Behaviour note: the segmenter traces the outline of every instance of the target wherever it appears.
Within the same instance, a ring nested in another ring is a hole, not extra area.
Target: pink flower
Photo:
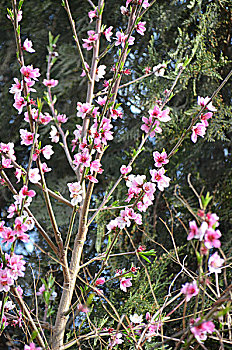
[[[65,114],[58,114],[57,117],[58,122],[61,123],[65,123],[69,120],[68,119]]]
[[[22,175],[22,170],[19,168],[17,168],[15,172],[15,176],[17,179],[17,183],[19,183]]]
[[[127,279],[123,277],[120,281],[120,289],[125,292],[127,292],[127,288],[131,287],[132,286],[131,279],[132,278],[127,278]]]
[[[88,149],[84,149],[83,152],[78,153],[74,155],[74,159],[73,163],[78,167],[79,165],[83,165],[85,167],[90,167],[91,155],[90,157],[89,151]]]
[[[206,107],[206,109],[207,109],[212,112],[214,112],[218,110],[212,105],[212,101],[210,102],[208,102],[212,99],[211,98],[207,96],[206,98],[198,96],[198,100],[197,101],[198,105],[200,105],[202,107]]]
[[[206,127],[204,123],[197,123],[196,125],[192,127],[192,133],[191,138],[192,142],[196,143],[197,141],[197,136],[199,136],[204,137],[204,136],[206,132]]]
[[[194,320],[195,319],[192,319],[190,321],[190,329],[196,339],[200,342],[201,342],[207,339],[207,333],[213,334],[212,333],[214,332],[215,328],[215,327],[213,323],[214,322],[202,320],[202,324],[201,322],[198,326],[191,327],[191,325],[193,325],[197,323],[202,319],[200,317]]]
[[[144,33],[146,30],[145,26],[146,22],[139,22],[136,26],[135,28],[137,32],[141,35],[144,35]]]
[[[101,174],[103,171],[104,170],[100,167],[102,166],[99,159],[92,161],[90,165],[90,169],[91,173],[96,172]]]
[[[111,26],[106,29],[105,30],[103,34],[104,34],[107,41],[111,42],[111,37],[113,34],[112,30],[113,26]]]
[[[14,78],[15,84],[13,84],[9,91],[9,92],[13,94],[18,94],[16,95],[20,96],[23,89],[23,85],[22,82],[21,82],[16,78]]]
[[[36,293],[36,295],[43,295],[43,293],[46,289],[44,284],[41,284],[43,285],[39,288],[39,292]]]
[[[3,269],[0,269],[0,291],[8,292],[10,290],[10,286],[14,284],[14,281],[10,274],[10,270],[7,268]]]
[[[196,224],[195,220],[191,221],[190,220],[189,225],[190,229],[189,234],[187,238],[187,240],[190,240],[194,238],[198,238],[199,237],[197,224]]]
[[[161,154],[157,151],[153,152],[153,157],[155,161],[155,166],[158,167],[162,167],[162,165],[164,165],[168,163],[170,161],[167,158],[167,154],[164,150]]]
[[[169,113],[170,112],[169,108],[166,109],[162,111],[158,106],[155,106],[153,110],[149,110],[149,112],[150,116],[155,118],[162,122],[167,122],[171,120],[171,116],[170,118]]]
[[[105,279],[103,276],[102,278],[98,278],[95,283],[95,285],[103,285],[105,283]]]
[[[210,249],[214,247],[217,248],[219,248],[221,245],[221,243],[218,238],[222,237],[221,236],[221,232],[218,230],[216,230],[216,231],[211,228],[208,228],[205,234],[205,239],[204,243],[206,247],[206,248]]]
[[[8,260],[7,267],[9,267],[9,273],[14,280],[17,280],[19,276],[20,277],[24,277],[24,272],[26,269],[24,265],[27,263],[23,260],[23,256],[14,254],[11,256],[7,254],[5,254],[6,260]]]
[[[2,165],[1,163],[3,169],[4,168],[12,168],[13,166],[11,163],[11,159],[8,159],[3,156],[2,157]]]
[[[28,345],[25,345],[24,350],[42,350],[42,348],[40,347],[35,347],[37,346],[33,343],[30,343],[29,347]]]
[[[20,129],[21,143],[21,145],[25,145],[29,146],[29,145],[33,144],[34,137],[34,133],[29,132],[25,129]],[[36,134],[35,138],[35,142],[38,139],[39,135],[40,134]]]
[[[33,43],[32,45],[32,41],[28,40],[28,38],[24,41],[23,46],[22,48],[24,48],[22,49],[30,53],[34,53],[35,51],[32,47]]]
[[[23,99],[25,98],[18,96],[16,93],[15,98],[15,103],[12,105],[18,110],[18,114],[21,114],[23,109],[23,106],[24,108],[27,104],[27,102]]]
[[[20,22],[22,19],[22,10],[20,10],[19,12],[18,10],[17,17],[17,22]],[[7,15],[7,18],[11,20],[11,19],[10,15]]]
[[[42,164],[41,162],[42,172],[45,173],[50,172],[52,169],[48,167],[46,163],[44,161]]]
[[[32,65],[28,66],[23,66],[20,70],[20,71],[23,75],[24,76],[26,81],[30,81],[30,79],[38,80],[37,78],[40,76],[39,69],[37,68],[34,69]]]
[[[53,152],[52,147],[51,145],[48,145],[44,146],[41,150],[41,151],[44,157],[48,160],[51,158],[52,154],[54,154],[54,150]]]
[[[39,173],[39,169],[37,168],[32,168],[34,169],[30,169],[29,172],[29,180],[33,183],[38,183],[40,181],[41,177]]]
[[[132,167],[130,165],[128,166],[122,165],[120,169],[121,174],[124,175],[125,175],[131,172],[132,171]]]
[[[2,231],[0,231],[0,237],[2,238],[2,242],[0,243],[6,243],[6,245],[7,247],[9,243],[12,243],[17,239],[16,232],[15,232],[9,227],[4,227],[6,228]]]
[[[81,39],[84,41],[83,48],[86,48],[87,50],[91,50],[93,47],[96,40],[98,40],[98,34],[97,34],[92,30],[91,30],[86,33],[89,35],[88,39]]]
[[[150,137],[152,138],[154,137],[156,133],[162,133],[162,130],[159,125],[160,125],[160,123],[157,119],[154,123],[154,119],[151,115],[149,118],[145,117],[142,117],[142,121],[145,123],[141,126],[141,130],[142,130],[146,133],[150,132]]]
[[[212,118],[213,114],[212,112],[209,112],[205,114],[203,116],[203,113],[200,117],[202,124],[203,122],[206,128],[209,124],[208,121],[208,119]]]
[[[85,67],[89,72],[90,70],[90,68],[87,62],[85,62]],[[83,68],[81,75],[80,76],[82,77],[86,76],[86,73],[84,69]]]
[[[115,46],[123,45],[121,46],[124,48],[126,41],[127,41],[128,45],[133,45],[134,43],[135,38],[132,36],[129,37],[128,42],[127,40],[128,36],[123,33],[118,31],[116,34],[117,38],[117,41],[115,42]]]
[[[17,286],[16,289],[18,292],[21,297],[23,294],[23,289],[19,286]]]
[[[120,338],[122,338],[122,333],[117,333],[113,335],[112,335],[109,341],[109,347],[111,348],[115,346],[115,345],[122,344],[124,341]]]
[[[80,313],[81,312],[88,313],[90,311],[88,307],[85,305],[81,304],[80,303],[77,307]]]
[[[149,74],[151,71],[151,67],[148,66],[144,68],[144,70],[145,74]]]
[[[25,232],[29,229],[28,228],[23,222],[23,218],[19,217],[18,216],[15,220],[14,230],[17,235],[19,239],[24,240],[22,239],[20,238],[23,237],[24,233]]]
[[[106,102],[107,98],[107,96],[102,97],[100,96],[99,95],[98,100],[95,101],[101,106],[104,106]]]
[[[88,12],[88,15],[90,19],[90,23],[92,23],[93,19],[93,18],[97,18],[98,16],[97,12],[97,8],[95,8],[95,9]]]
[[[194,283],[187,283],[183,285],[181,291],[181,292],[186,295],[185,296],[187,302],[194,296],[198,295],[199,291],[196,281],[192,282]]]
[[[141,6],[146,9],[147,8],[151,5],[148,3],[148,0],[138,0],[138,3],[143,5]],[[127,0],[126,3],[126,7],[128,7],[128,6],[131,2],[133,0]]]
[[[21,189],[19,193],[23,198],[28,197],[26,196],[31,197],[33,198],[36,194],[37,193],[33,190],[28,190],[28,188],[25,184]]]
[[[151,170],[150,169],[151,178],[152,176],[151,181],[153,182],[157,182],[158,189],[161,191],[165,190],[163,189],[169,186],[170,178],[164,175],[165,171],[164,168],[162,168],[156,171],[155,169]]]
[[[129,16],[130,12],[129,11],[126,7],[122,6],[121,5],[120,10],[122,15],[125,15]]]
[[[51,141],[55,143],[58,143],[59,141],[59,133],[55,126],[51,125],[51,129],[49,138],[51,138]]]
[[[221,268],[224,262],[224,259],[220,258],[219,254],[217,253],[219,252],[215,252],[209,259],[208,262],[209,272],[211,273],[215,272],[216,273],[221,273]]]
[[[45,125],[47,125],[52,119],[52,118],[49,113],[45,112],[44,114],[40,113],[38,120],[40,124]]]
[[[81,202],[82,198],[81,193],[82,195],[82,189],[80,183],[81,182],[76,182],[72,183],[68,183],[67,185],[69,189],[70,193],[70,197],[72,198],[71,202],[73,206],[77,205],[78,202]]]
[[[96,183],[100,182],[96,179],[97,178],[91,175],[86,175],[86,179],[87,179],[91,182]]]
[[[91,104],[87,103],[81,104],[83,103],[79,102],[77,104],[77,117],[81,117],[83,119],[88,115],[86,114],[90,114],[90,113],[93,108],[93,107]]]
[[[219,216],[218,218],[217,214],[213,213],[207,213],[206,216],[206,222],[207,222],[209,227],[212,228],[215,224],[215,227],[218,227],[219,226],[218,219],[219,221]]]
[[[43,84],[47,87],[51,88],[57,86],[58,84],[58,80],[50,79],[51,80],[44,79],[43,82]]]
[[[124,117],[123,116],[123,114],[120,110],[111,108],[110,110],[111,112],[110,116],[115,120],[119,117],[120,118]]]

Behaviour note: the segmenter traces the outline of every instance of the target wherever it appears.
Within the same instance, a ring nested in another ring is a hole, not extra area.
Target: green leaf
[[[33,331],[31,335],[31,341],[33,341],[37,336],[38,335],[38,331]]]
[[[7,12],[11,19],[12,21],[14,19],[13,12],[12,10],[7,8]]]
[[[44,284],[46,289],[48,289],[47,283],[42,277],[41,280],[43,284]]]
[[[143,250],[142,254],[144,255],[151,256],[155,256],[156,254],[155,250],[153,248],[152,250],[146,251],[144,252]]]
[[[142,258],[149,263],[151,263],[151,262],[143,253],[139,252],[139,254],[141,257]]]
[[[91,293],[88,298],[87,301],[87,306],[91,305],[92,302],[94,298],[95,294],[93,293]]]
[[[50,300],[51,292],[47,291],[44,291],[43,294],[44,299],[46,304],[48,305],[50,302]]]
[[[24,0],[20,0],[19,3],[18,7],[18,11],[21,10]]]
[[[55,281],[55,279],[52,275],[52,274],[49,275],[48,283],[48,287],[50,290],[53,286]]]

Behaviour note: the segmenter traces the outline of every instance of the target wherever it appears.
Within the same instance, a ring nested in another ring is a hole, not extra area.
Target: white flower
[[[160,76],[164,76],[166,65],[167,64],[158,64],[158,65],[153,67],[153,71],[157,77]]]
[[[100,65],[97,69],[96,71],[95,80],[96,81],[98,82],[100,79],[104,78],[104,76],[106,72],[105,73],[106,66],[104,65]]]
[[[141,313],[140,317],[139,315],[135,313],[134,315],[130,315],[130,321],[136,324],[138,324],[142,323],[143,319],[143,315]]]
[[[52,125],[51,128],[50,134],[49,138],[51,138],[51,141],[55,143],[58,143],[59,141],[59,134],[55,126]]]

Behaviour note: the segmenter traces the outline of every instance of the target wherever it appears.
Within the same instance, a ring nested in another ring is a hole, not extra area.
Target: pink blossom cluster
[[[157,336],[157,334],[161,326],[161,321],[157,321],[151,316],[149,312],[147,312],[146,315],[146,319],[147,323],[144,323],[143,316],[143,314],[139,315],[136,313],[130,315],[129,318],[131,322],[130,327],[135,333],[139,335],[142,333],[143,329],[146,329],[146,333],[144,335],[148,342],[150,342],[152,337]],[[122,343],[123,334],[121,333],[115,333],[113,328],[109,328],[111,329],[104,329],[107,331],[112,334],[109,340],[109,343],[111,347],[115,346]]]
[[[88,38],[86,39],[81,39],[84,41],[83,48],[86,48],[87,50],[91,50],[95,44],[95,43],[98,39],[98,34],[94,33],[96,32],[92,30],[90,30],[86,33],[88,34]]]
[[[31,110],[31,114],[32,120],[36,121],[38,124],[43,125],[47,125],[52,120],[52,116],[48,113],[47,112],[43,113],[39,112],[41,113],[39,114],[37,109],[36,108],[32,108]],[[24,114],[24,120],[27,122],[29,122],[29,118],[27,110]]]
[[[221,244],[220,240],[219,240],[221,236],[221,232],[217,229],[216,229],[219,225],[219,218],[217,214],[208,212],[206,215],[203,211],[199,211],[198,215],[204,220],[199,228],[194,220],[189,222],[189,232],[187,240],[197,239],[201,241],[204,241],[204,245],[202,246],[201,253],[207,255],[209,249],[214,248],[220,248]],[[215,272],[216,273],[221,273],[221,268],[225,260],[220,257],[217,251],[215,253],[211,255],[208,261],[209,272],[211,273]]]
[[[67,185],[69,189],[70,193],[70,197],[72,198],[71,202],[74,206],[81,202],[82,198],[82,192],[83,192],[81,187],[80,182],[75,182],[73,183],[68,183]]]
[[[168,108],[162,111],[159,107],[159,106],[156,105],[153,109],[154,110],[149,110],[149,117],[142,117],[142,121],[145,123],[141,126],[141,130],[142,130],[146,133],[151,133],[148,135],[152,138],[154,137],[156,133],[162,133],[162,130],[160,126],[160,122],[167,122],[171,120],[171,118],[169,115],[170,110]]]
[[[142,218],[141,214],[137,214],[134,210],[135,209],[126,207],[125,210],[121,210],[120,212],[120,216],[116,217],[115,219],[111,220],[107,226],[108,232],[115,231],[118,229],[122,230],[122,229],[126,227],[130,227],[131,225],[132,220],[134,220],[136,224],[141,225],[142,223]]]
[[[14,313],[14,317],[12,320],[12,316],[11,311],[15,309],[15,305],[11,300],[7,300],[6,302],[5,300],[4,307],[2,317],[2,324],[4,328],[8,326],[9,324],[13,326],[15,326],[18,324],[21,328],[22,319],[22,315],[21,310],[17,311],[17,314]],[[0,301],[0,311],[2,308],[2,301]]]
[[[14,143],[10,142],[6,144],[1,142],[0,145],[0,153],[2,157],[1,158],[1,167],[4,169],[8,168],[12,168],[13,167],[12,162],[16,160],[16,157],[14,153]]]
[[[10,218],[11,218],[16,214],[17,216],[22,207],[22,204],[24,204],[24,208],[28,208],[31,203],[32,199],[35,195],[36,194],[35,191],[31,190],[28,190],[27,186],[23,186],[19,192],[19,194],[13,196],[14,200],[15,200],[13,204],[10,205],[7,211],[9,213],[7,217]],[[24,213],[23,214],[23,222],[25,225],[25,223],[27,216],[26,212]],[[30,177],[30,171],[29,173],[29,179]]]
[[[202,320],[202,322],[198,325],[194,326],[194,324],[199,323],[201,320],[200,316],[199,318],[193,319],[190,320],[190,329],[196,339],[201,343],[201,342],[206,340],[207,338],[207,333],[211,334],[214,332],[215,328],[215,326],[213,322],[212,321],[208,321]]]
[[[101,174],[103,171],[100,161],[97,155],[95,160],[92,160],[92,154],[96,151],[100,154],[109,141],[113,139],[113,133],[111,130],[113,126],[108,118],[103,118],[99,123],[97,118],[98,114],[97,109],[87,103],[83,104],[79,102],[77,107],[78,111],[77,115],[84,118],[91,113],[91,117],[95,114],[93,123],[90,128],[88,132],[88,138],[81,139],[81,135],[82,127],[77,125],[77,128],[74,132],[75,138],[72,142],[72,150],[73,152],[78,144],[80,152],[74,154],[74,159],[73,164],[83,172],[84,168],[89,168],[90,172],[85,175],[86,178],[93,182],[97,183],[98,181],[95,176],[95,174]],[[89,149],[93,149],[90,155]]]
[[[18,277],[22,277],[24,276],[25,266],[24,266],[26,262],[23,260],[23,256],[14,254],[14,253],[10,255],[6,253],[4,255],[4,260],[5,261],[0,264],[0,291],[9,292],[10,288],[18,278]]]
[[[13,84],[10,90],[10,93],[14,94],[14,97],[15,101],[13,105],[18,111],[18,114],[21,114],[23,109],[27,104],[27,101],[21,95],[21,94],[23,90],[24,83],[27,87],[28,92],[34,92],[35,90],[31,88],[35,83],[38,79],[37,79],[40,75],[39,70],[38,68],[34,68],[32,67],[34,66],[31,65],[27,66],[22,66],[20,70],[21,73],[23,77],[23,81],[21,82],[16,78],[14,78],[15,84]]]
[[[150,170],[151,177],[151,181],[157,183],[157,186],[160,191],[162,191],[169,186],[169,183],[171,179],[165,175],[165,170],[163,167],[163,165],[165,165],[169,162],[167,154],[164,149],[162,153],[157,152],[159,151],[154,151],[153,153],[153,157],[155,162],[154,166],[158,168],[158,170],[154,169]]]
[[[212,104],[209,97],[207,96],[206,98],[198,96],[198,100],[197,102],[201,107],[205,107],[206,110],[208,110],[208,112],[204,114],[201,114],[200,118],[200,122],[199,122],[194,126],[192,128],[192,133],[191,138],[192,142],[196,143],[197,141],[197,137],[199,136],[204,137],[204,136],[206,132],[206,128],[208,127],[209,123],[208,124],[208,119],[212,118],[213,114],[212,112],[218,111],[217,110]]]

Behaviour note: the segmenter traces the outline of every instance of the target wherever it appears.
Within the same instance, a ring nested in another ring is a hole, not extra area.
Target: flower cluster
[[[142,117],[142,121],[145,123],[141,126],[141,131],[142,129],[145,133],[149,133],[149,135],[152,139],[154,137],[156,133],[162,133],[162,129],[160,126],[160,122],[165,122],[165,123],[171,120],[171,116],[170,118],[169,113],[170,112],[169,108],[165,109],[166,110],[161,110],[159,106],[157,105],[152,109],[154,110],[149,110],[149,117]]]
[[[193,319],[190,320],[190,329],[196,339],[200,342],[201,342],[207,339],[207,333],[211,334],[214,332],[215,328],[215,326],[213,322],[212,321],[208,321],[202,320],[202,322],[200,316],[199,318]],[[201,323],[198,325],[193,326],[194,324],[198,324],[201,320]]]
[[[18,278],[18,277],[22,277],[24,276],[25,266],[24,266],[26,262],[23,260],[23,256],[14,254],[14,253],[10,255],[6,253],[5,252],[3,261],[0,265],[0,291],[3,292],[3,291],[7,292],[11,289],[10,288]]]
[[[203,221],[198,229],[197,225],[195,221],[196,220],[190,221],[189,226],[190,227],[189,234],[187,240],[197,239],[204,242],[204,244],[201,249],[201,253],[207,254],[209,249],[214,248],[220,248],[221,244],[219,239],[221,236],[221,232],[217,229],[216,229],[219,225],[219,217],[214,213],[209,212],[205,215],[204,211],[199,211],[198,215],[200,216]],[[211,273],[215,272],[216,273],[221,273],[221,268],[224,262],[224,259],[220,258],[218,252],[213,253],[208,260],[209,272]]]
[[[197,103],[202,107],[206,107],[204,108],[210,112],[204,113],[206,114],[201,114],[200,118],[200,122],[199,122],[194,126],[192,128],[192,133],[191,138],[192,142],[196,143],[197,141],[197,136],[205,137],[204,136],[206,132],[206,128],[208,127],[208,119],[212,118],[213,114],[212,112],[214,112],[218,110],[211,104],[213,103],[208,101],[210,101],[210,98],[208,96],[205,98],[198,96],[198,100]]]

